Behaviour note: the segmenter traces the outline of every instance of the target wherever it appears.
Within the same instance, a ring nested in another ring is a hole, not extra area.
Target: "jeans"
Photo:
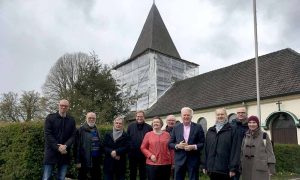
[[[57,170],[56,179],[59,180],[64,180],[67,172],[68,165],[66,164],[59,164],[61,165],[57,165]],[[52,164],[46,164],[45,166],[44,164],[44,169],[43,176],[42,180],[49,180],[53,177],[52,176],[53,167],[56,165]]]

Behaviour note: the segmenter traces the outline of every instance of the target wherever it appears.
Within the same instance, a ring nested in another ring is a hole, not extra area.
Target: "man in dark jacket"
[[[70,149],[73,143],[76,130],[75,121],[71,116],[67,115],[67,112],[69,108],[69,103],[66,99],[59,101],[59,111],[56,113],[50,114],[46,117],[44,129],[45,142],[44,159],[44,165],[43,180],[51,179],[53,169],[56,164],[57,168],[57,180],[61,180],[65,179],[65,174],[66,176],[68,166],[70,162]]]
[[[104,179],[107,180],[114,180],[112,179],[121,180],[125,180],[126,168],[126,154],[128,153],[129,149],[130,146],[129,141],[130,140],[128,135],[123,129],[123,119],[119,117],[117,117],[114,121],[113,130],[110,132],[106,133],[104,140],[104,150],[105,154],[104,165]]]
[[[221,179],[224,180],[228,180],[233,177],[238,169],[239,161],[240,157],[236,153],[241,148],[237,146],[237,134],[235,130],[228,122],[226,110],[224,108],[216,109],[216,124],[212,127],[209,128],[206,137],[204,152],[204,159],[203,172],[208,174],[211,180],[217,180]]]
[[[236,128],[237,133],[239,137],[238,136],[239,140],[237,143],[237,146],[240,147],[241,147],[243,138],[244,138],[245,134],[248,130],[248,121],[246,109],[245,107],[238,107],[236,111],[236,119],[234,119],[231,123],[231,125],[235,128]],[[241,172],[237,171],[235,176],[234,176],[230,179],[235,180],[239,180],[240,178],[240,173]],[[240,158],[241,149],[242,148],[239,148],[236,153],[237,153]]]
[[[127,132],[130,137],[130,144],[129,159],[130,179],[131,180],[136,180],[137,170],[137,168],[139,168],[139,172],[140,180],[145,180],[146,178],[146,159],[140,149],[141,144],[146,133],[152,131],[152,127],[148,124],[145,123],[145,116],[144,111],[137,111],[136,114],[136,122],[131,123],[128,127]]]
[[[184,180],[185,178],[186,172],[188,172],[189,180],[199,180],[200,153],[204,146],[205,138],[203,129],[201,125],[192,122],[193,112],[192,108],[187,107],[183,107],[181,110],[182,123],[176,125],[172,131],[170,140],[168,146],[170,148],[175,150],[175,156],[174,160],[175,166],[175,180]]]
[[[75,159],[76,167],[77,167],[79,171],[78,176],[78,180],[84,180],[89,179],[96,180],[101,179],[101,170],[100,166],[102,151],[102,147],[100,138],[100,134],[95,124],[96,122],[96,114],[92,112],[88,112],[86,116],[86,122],[78,129],[76,135],[75,148]]]
[[[167,127],[166,125],[165,131],[167,131],[170,135],[176,123],[176,117],[173,115],[168,115],[166,119]]]

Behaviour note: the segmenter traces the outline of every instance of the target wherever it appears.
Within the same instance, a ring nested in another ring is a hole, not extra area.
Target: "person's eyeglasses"
[[[237,112],[237,114],[245,114],[247,112]]]

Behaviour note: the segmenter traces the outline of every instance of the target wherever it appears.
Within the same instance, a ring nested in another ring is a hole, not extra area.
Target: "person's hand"
[[[151,155],[150,158],[152,161],[152,162],[156,162],[157,160],[155,156],[156,155]]]
[[[117,156],[116,151],[114,149],[111,153],[111,157],[114,158]]]
[[[189,145],[186,143],[185,142],[184,140],[182,141],[174,147],[177,149],[185,149],[185,146]]]
[[[120,156],[115,156],[114,159],[119,160],[120,160]]]
[[[236,173],[232,171],[230,171],[229,174],[230,177],[232,177],[236,175]]]
[[[67,147],[68,146],[61,144],[56,144],[58,145],[58,149],[61,154],[67,154],[67,149],[66,151]]]
[[[186,145],[184,148],[185,151],[190,151],[195,149],[195,146],[193,145]]]
[[[206,169],[202,169],[202,172],[205,174],[207,174],[207,170]]]
[[[81,163],[77,163],[76,166],[76,168],[81,168]]]

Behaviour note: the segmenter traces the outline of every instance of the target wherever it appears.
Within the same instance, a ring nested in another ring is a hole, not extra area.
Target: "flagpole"
[[[253,0],[253,7],[254,23],[254,31],[255,47],[255,61],[256,77],[256,83],[257,99],[257,115],[260,121],[260,125],[261,123],[261,113],[260,100],[260,96],[259,81],[259,77],[258,60],[258,48],[257,31],[257,24],[256,7],[256,0]]]

